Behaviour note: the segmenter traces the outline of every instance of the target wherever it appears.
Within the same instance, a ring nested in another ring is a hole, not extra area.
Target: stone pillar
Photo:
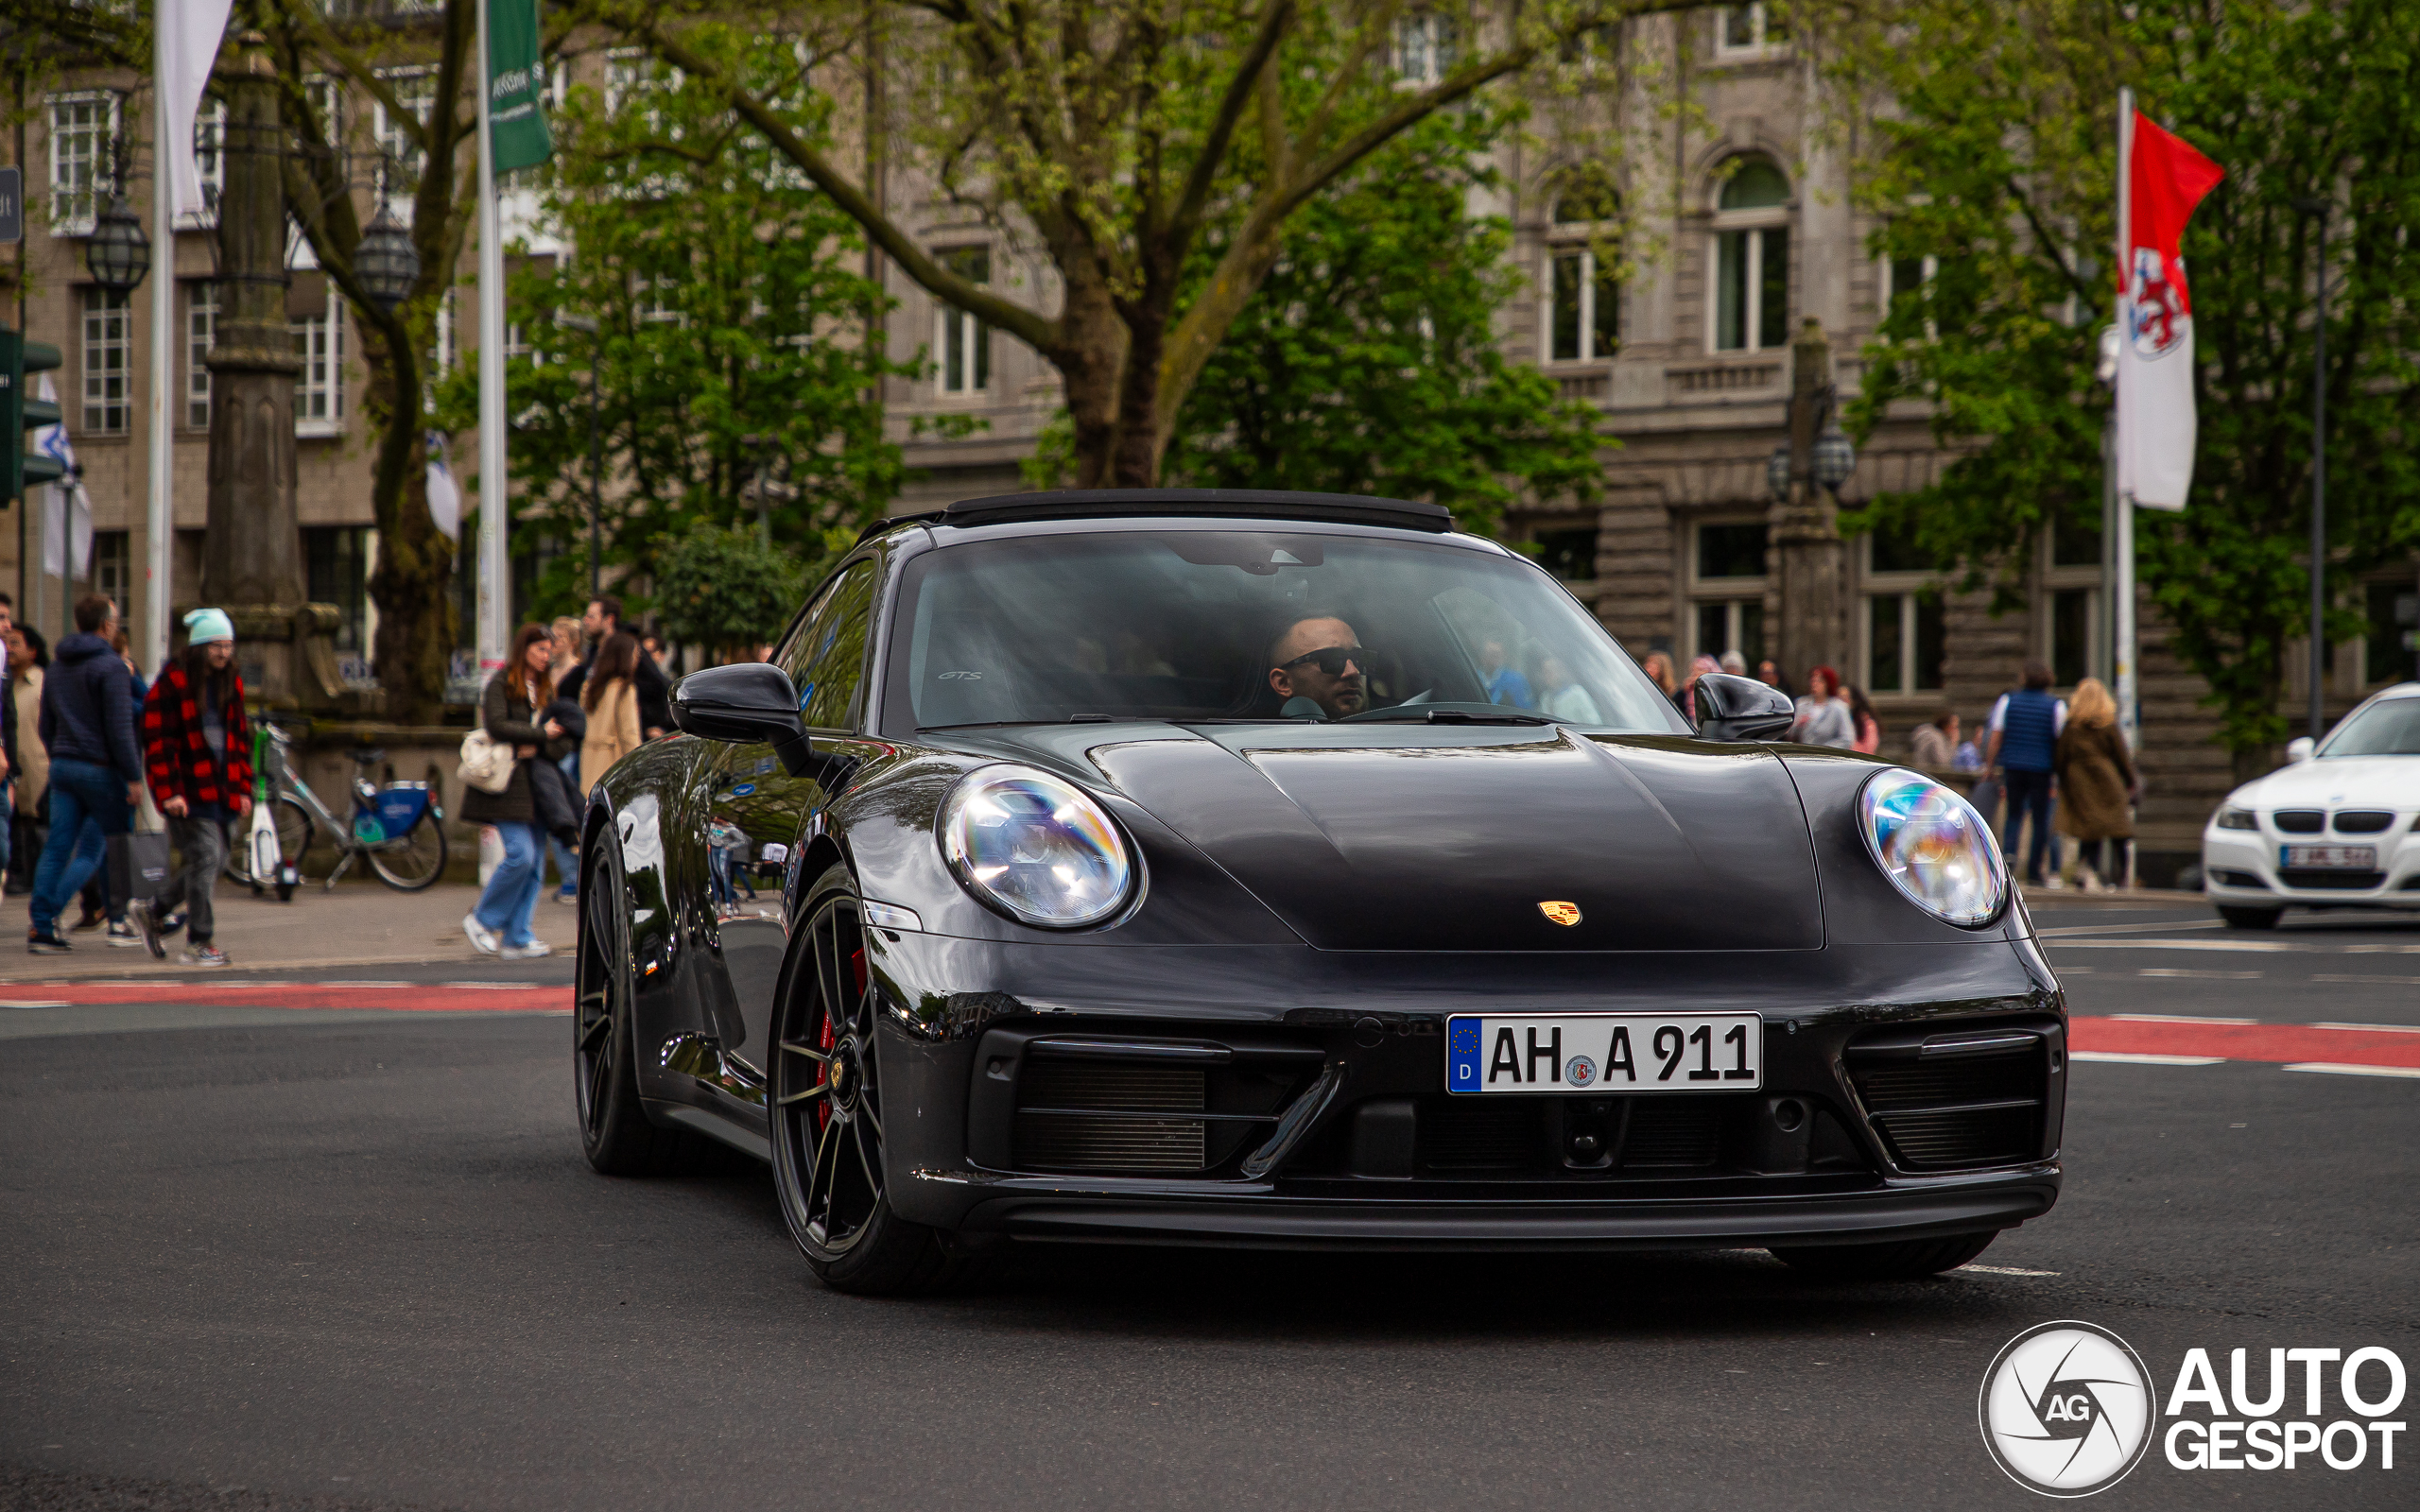
[[[218,209],[219,316],[207,365],[213,376],[208,463],[208,519],[201,567],[201,601],[227,610],[235,626],[239,667],[254,706],[333,710],[341,693],[330,639],[338,616],[333,606],[307,604],[297,513],[297,466],[294,406],[297,359],[286,316],[286,208],[281,172],[286,138],[266,41],[255,33],[241,38],[236,70],[221,78],[228,98],[224,182]]]
[[[1836,502],[1813,478],[1812,448],[1833,397],[1828,343],[1819,321],[1809,317],[1792,345],[1792,383],[1789,414],[1790,487],[1788,499],[1771,509],[1771,534],[1778,560],[1778,631],[1773,653],[1786,677],[1803,690],[1809,669],[1818,664],[1833,665],[1849,681],[1858,680],[1850,665],[1844,543],[1838,534]]]

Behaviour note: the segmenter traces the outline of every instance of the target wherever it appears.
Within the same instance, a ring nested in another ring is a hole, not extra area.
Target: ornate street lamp
[[[390,313],[409,295],[421,273],[420,259],[410,238],[382,199],[374,217],[361,238],[354,252],[354,269],[368,295],[384,312]]]
[[[1775,450],[1768,461],[1767,478],[1770,494],[1776,503],[1789,503],[1791,485],[1791,457],[1789,448],[1786,445]]]
[[[1817,438],[1813,446],[1812,465],[1815,481],[1836,495],[1854,472],[1857,460],[1855,446],[1835,422],[1826,428]]]
[[[97,284],[113,294],[128,295],[142,284],[151,266],[151,250],[147,234],[123,195],[113,188],[108,206],[98,215],[85,248],[86,267]]]

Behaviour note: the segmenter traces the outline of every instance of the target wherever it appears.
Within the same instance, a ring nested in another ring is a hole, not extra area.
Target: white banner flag
[[[426,468],[426,503],[435,526],[450,540],[458,540],[460,514],[459,493],[447,467],[442,438],[432,433],[428,438],[428,458]]]
[[[2193,323],[2180,242],[2194,206],[2221,180],[2221,169],[2194,148],[2136,112],[2132,124],[2127,194],[2120,206],[2124,301],[2117,389],[2118,488],[2143,507],[2184,509],[2191,482],[2197,438]]]
[[[62,421],[31,432],[30,449],[56,461],[66,474],[62,481],[48,485],[43,524],[43,569],[50,576],[66,576],[72,560],[76,577],[88,575],[92,542],[92,519],[89,502],[82,489],[73,446]],[[37,398],[55,404],[58,396],[50,373],[42,373],[37,389]]]
[[[168,163],[173,214],[180,217],[203,212],[205,206],[194,151],[195,123],[205,87],[215,65],[231,8],[231,0],[156,0],[165,77],[155,82],[164,94],[166,149],[160,157]]]

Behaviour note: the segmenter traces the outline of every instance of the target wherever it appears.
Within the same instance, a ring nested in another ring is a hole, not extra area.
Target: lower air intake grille
[[[2289,887],[2322,890],[2373,890],[2383,885],[2386,876],[2382,871],[2300,868],[2280,868],[2278,875],[2281,883]]]
[[[1199,1172],[1206,1167],[1206,1121],[1150,1114],[1201,1113],[1205,1105],[1205,1074],[1197,1067],[1058,1059],[1038,1057],[1028,1061],[1021,1079],[1014,1125],[1015,1162],[1020,1169],[1078,1172]]]
[[[1634,1106],[1619,1157],[1623,1169],[1699,1167],[1716,1164],[1720,1153],[1723,1108],[1720,1104],[1695,1098],[1639,1098]]]
[[[1546,1154],[1540,1107],[1527,1099],[1425,1099],[1419,1112],[1417,1133],[1419,1165],[1440,1171],[1503,1170],[1530,1166]]]
[[[2216,881],[2224,885],[2252,888],[2265,888],[2265,885],[2256,874],[2232,869],[2215,869],[2211,874]]]
[[[2036,1039],[2019,1047],[1962,1054],[1937,1041],[1934,1056],[1925,1056],[1920,1045],[1907,1041],[1850,1048],[1847,1069],[1868,1117],[1901,1169],[1944,1170],[2011,1164],[2041,1156],[2048,1087],[2046,1041]]]

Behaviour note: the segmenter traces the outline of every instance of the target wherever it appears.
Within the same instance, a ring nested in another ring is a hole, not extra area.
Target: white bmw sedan
[[[2316,747],[2306,737],[2289,745],[2290,765],[2234,791],[2205,827],[2202,848],[2206,891],[2225,923],[2238,928],[2273,928],[2287,906],[2420,910],[2420,681],[2387,688],[2357,707]]]

